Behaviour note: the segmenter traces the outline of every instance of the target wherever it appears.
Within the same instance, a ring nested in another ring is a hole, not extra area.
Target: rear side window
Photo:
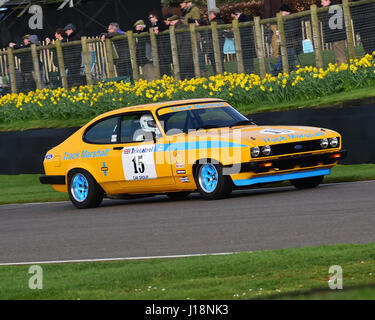
[[[84,137],[84,141],[89,143],[98,144],[109,144],[117,142],[118,122],[119,117],[112,117],[100,121],[92,126],[86,133]]]

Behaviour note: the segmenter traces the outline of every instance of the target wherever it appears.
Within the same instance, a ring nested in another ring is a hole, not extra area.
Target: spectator
[[[374,19],[375,7],[375,3],[370,3],[357,6],[352,6],[351,11],[354,27],[355,32],[359,34],[362,45],[364,50],[366,54],[372,54],[375,50],[375,26]],[[351,0],[355,2],[359,0]]]
[[[240,27],[240,33],[241,43],[245,73],[250,74],[254,71],[254,63],[253,59],[256,58],[256,54],[253,27],[249,26],[245,27]],[[242,13],[240,9],[236,9],[236,10],[232,12],[232,18],[238,20],[239,23],[250,22],[251,20],[246,14]]]
[[[127,39],[120,39],[112,41],[113,56],[115,63],[118,77],[127,77],[130,81],[132,78],[132,69],[129,49]],[[107,29],[108,33],[103,33],[100,37],[103,42],[106,39],[110,39],[117,36],[121,36],[123,33],[119,32],[120,28],[119,24],[116,22],[111,22]]]
[[[271,18],[275,18],[277,11],[278,13],[283,2],[283,0],[264,0],[263,11],[263,17],[264,19]],[[272,35],[271,34],[271,39],[272,57],[277,57],[279,53],[279,45],[277,39],[276,30],[277,32],[277,24],[267,24],[267,27],[270,28]]]
[[[61,41],[62,42],[66,42],[67,40],[67,36],[64,29],[60,28],[57,28],[59,29],[56,29],[55,36],[56,39]],[[50,38],[48,36],[45,40],[46,44],[48,45],[52,42]]]
[[[206,51],[208,55],[208,58],[214,70],[215,75],[217,72],[216,63],[213,44],[212,34],[210,31],[207,35]],[[225,24],[221,17],[220,13],[220,9],[216,8],[214,8],[208,12],[208,16],[210,21],[210,23],[215,22],[219,25]],[[223,51],[225,39],[224,36],[224,32],[221,28],[219,31],[218,29],[219,37],[219,44],[221,57],[221,61],[223,66],[224,60],[224,55]]]
[[[151,81],[156,79],[154,72],[153,63],[152,50],[150,42],[149,37],[144,36],[137,38],[136,50],[137,64],[142,68],[143,76],[147,81]],[[142,20],[138,20],[134,25],[134,32],[138,34],[148,33],[145,22]]]
[[[184,0],[185,6],[185,11],[184,22],[185,24],[194,23],[198,26],[199,26],[201,19],[201,14],[199,9],[193,2],[195,1],[189,0]]]
[[[70,47],[69,46],[69,50],[66,50],[66,57],[64,56],[65,67],[67,68],[67,79],[69,87],[77,86],[83,84],[83,77],[81,77],[81,67],[82,63],[81,46],[78,44]],[[78,34],[74,25],[71,23],[65,26],[64,30],[67,36],[67,42],[76,41],[81,40]]]
[[[179,61],[180,73],[182,80],[186,79],[190,79],[194,77],[194,65],[192,52],[190,35],[188,26],[181,21],[177,15],[173,15],[169,20],[171,26],[175,26],[176,29],[185,29],[186,32],[176,34]]]
[[[27,91],[32,91],[36,89],[33,73],[34,69],[33,64],[31,52],[24,52],[16,55],[17,58],[20,59],[20,69],[18,69],[17,76],[18,80],[17,82],[17,86]],[[23,44],[18,45],[12,42],[8,45],[15,50],[20,49],[30,48],[31,44],[30,38],[31,34],[23,35]]]
[[[172,17],[173,15],[172,13],[168,13],[164,16],[163,20],[165,25],[169,27],[170,25],[170,21],[168,19]]]
[[[183,22],[187,25],[194,23],[197,27],[203,24],[201,20],[201,14],[199,9],[194,3],[194,1],[190,0],[184,0],[181,5],[184,11],[183,10],[184,17]],[[200,68],[202,73],[206,72],[206,69],[204,56],[201,47],[202,36],[203,38],[203,41],[209,37],[210,36],[208,34],[209,30],[205,32],[202,32],[202,35],[199,33],[197,34],[198,56],[199,54]]]
[[[289,68],[290,71],[296,69],[296,49],[300,46],[299,42],[303,40],[300,35],[301,31],[301,22],[300,18],[295,18],[284,21],[284,30],[286,41],[287,52]],[[273,71],[273,75],[277,76],[276,75],[283,71],[282,58],[280,54],[278,60],[274,66]],[[292,11],[289,5],[281,5],[280,11],[283,17],[290,15]]]
[[[159,34],[159,33],[168,29],[168,27],[160,19],[159,21],[159,16],[157,12],[151,12],[148,17],[154,32],[157,37],[158,50],[160,63],[160,70],[161,76],[166,75],[171,77],[171,70],[172,56],[170,44],[170,38],[169,34]]]
[[[62,43],[67,42],[67,37],[65,31],[61,28],[57,28],[55,34],[55,39],[58,40]],[[49,75],[49,78],[50,82],[53,86],[57,86],[59,83],[59,75],[54,75],[53,73]],[[57,50],[53,49],[54,53],[53,54],[53,62],[54,66],[60,70],[56,51]],[[68,48],[62,48],[64,61],[68,60],[67,59],[66,57]],[[49,45],[52,43],[51,39],[47,37],[45,40],[46,44]]]
[[[184,21],[184,18],[186,14],[186,2],[185,4],[184,0],[179,0],[180,4],[181,12],[182,21]]]
[[[346,33],[344,19],[342,16],[342,25],[340,26],[329,22],[336,20],[335,16],[338,12],[334,11],[331,13],[327,12],[323,13],[323,21],[324,39],[325,43],[331,43],[335,59],[338,64],[347,63],[345,43],[346,37]],[[321,6],[324,7],[332,6],[336,5],[335,1],[331,0],[321,0]]]
[[[76,31],[76,29],[74,25],[70,23],[71,24],[66,25],[64,29],[65,32],[67,36],[67,40],[70,41],[76,41],[81,40],[79,36]]]

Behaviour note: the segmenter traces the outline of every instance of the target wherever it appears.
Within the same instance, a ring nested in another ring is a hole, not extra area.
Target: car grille
[[[332,149],[331,147],[325,148],[327,149],[322,149],[320,145],[320,139],[316,139],[318,140],[304,141],[298,142],[288,143],[273,145],[270,147],[272,148],[272,152],[271,156],[275,156],[291,154],[308,152],[312,151],[327,150]],[[263,157],[258,157],[261,158],[266,156],[261,156]]]

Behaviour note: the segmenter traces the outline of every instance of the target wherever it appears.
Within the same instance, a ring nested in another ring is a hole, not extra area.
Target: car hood
[[[271,145],[281,143],[295,142],[333,137],[339,137],[340,135],[336,132],[332,130],[322,128],[305,126],[257,126],[246,126],[231,128],[225,128],[202,130],[190,132],[189,135],[194,135],[201,139],[204,137],[211,139],[230,140],[251,146],[260,145]]]

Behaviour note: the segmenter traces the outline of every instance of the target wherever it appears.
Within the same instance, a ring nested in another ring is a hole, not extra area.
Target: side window
[[[112,117],[101,121],[95,124],[87,131],[85,135],[84,140],[89,143],[100,144],[109,144],[117,142],[117,135],[118,117]]]
[[[121,143],[126,143],[148,141],[153,140],[153,132],[158,136],[160,132],[153,117],[151,113],[140,113],[136,114],[123,115],[121,122]]]

